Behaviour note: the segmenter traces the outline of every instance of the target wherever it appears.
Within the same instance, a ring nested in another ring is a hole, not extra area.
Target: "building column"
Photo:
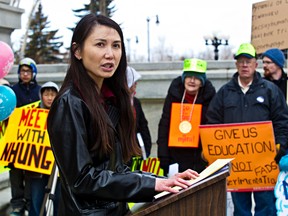
[[[24,10],[14,6],[10,5],[10,0],[0,0],[0,12],[1,16],[0,23],[0,41],[2,41],[10,45],[11,47],[11,39],[10,37],[12,32],[16,29],[20,29],[21,27],[21,16],[24,12]]]

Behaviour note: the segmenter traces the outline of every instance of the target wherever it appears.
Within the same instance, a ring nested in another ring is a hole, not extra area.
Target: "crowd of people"
[[[180,192],[173,187],[189,188],[189,179],[195,179],[209,164],[203,156],[201,139],[192,147],[170,146],[169,137],[173,104],[180,104],[179,116],[180,120],[179,131],[185,135],[196,127],[191,125],[192,118],[199,118],[199,124],[217,124],[272,121],[275,138],[278,148],[275,158],[276,164],[287,153],[288,145],[287,75],[284,71],[285,59],[282,51],[276,48],[269,49],[260,56],[263,61],[263,75],[256,71],[258,56],[252,44],[248,43],[241,44],[235,56],[236,71],[232,78],[217,91],[207,76],[207,61],[190,57],[184,60],[182,74],[171,81],[164,103],[162,113],[158,127],[157,154],[165,176],[159,176],[143,171],[130,171],[128,164],[133,156],[143,156],[143,149],[137,138],[138,133],[143,138],[145,158],[151,154],[152,141],[146,118],[139,99],[135,96],[137,83],[142,77],[134,68],[127,66],[123,35],[119,25],[111,19],[101,15],[90,14],[83,17],[74,30],[70,46],[70,61],[66,76],[60,89],[54,82],[48,82],[40,86],[36,80],[37,70],[36,61],[27,57],[20,61],[18,70],[19,82],[11,86],[16,95],[18,108],[40,100],[39,108],[49,109],[47,125],[51,146],[59,172],[59,180],[55,194],[53,215],[124,215],[130,211],[126,202],[150,202],[157,193],[164,191],[175,193]],[[12,209],[11,215],[24,215],[27,210],[30,216],[39,215],[41,210],[50,176],[15,168],[13,164],[9,164],[11,189],[12,198],[10,202]],[[254,215],[276,215],[274,191],[268,190],[257,192],[232,192],[235,216],[251,215],[252,193],[256,205]],[[170,164],[179,164],[178,173],[168,176]],[[188,104],[192,106],[187,119],[183,119],[183,107]],[[193,110],[200,109],[201,116],[193,116]]]

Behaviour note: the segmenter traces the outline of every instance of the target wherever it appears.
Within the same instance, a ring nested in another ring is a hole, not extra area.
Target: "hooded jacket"
[[[107,113],[102,113],[107,116],[107,123],[114,126],[115,132],[115,141],[113,151],[108,157],[101,156],[98,151],[91,151],[91,146],[96,141],[95,133],[92,129],[92,116],[88,108],[75,87],[71,86],[61,97],[55,100],[50,110],[48,118],[48,130],[52,149],[59,169],[61,182],[61,198],[59,211],[59,215],[100,215],[122,215],[126,214],[128,210],[126,202],[143,202],[152,201],[155,191],[155,175],[144,173],[131,172],[127,166],[123,163],[121,149],[121,145],[117,133],[117,126],[120,113],[117,108],[107,101],[106,105],[108,106]]]
[[[169,130],[170,126],[171,107],[173,102],[180,103],[184,93],[184,85],[180,76],[173,80],[170,86],[164,103],[162,115],[158,127],[158,137],[157,141],[158,147],[158,156],[160,160],[161,168],[163,168],[166,175],[170,164],[177,163],[179,164],[179,172],[184,171],[189,168],[194,170],[200,173],[206,167],[206,163],[201,157],[201,153],[202,151],[201,140],[198,148],[186,148],[168,147]],[[211,82],[207,79],[204,86],[199,88],[198,96],[194,104],[202,104],[201,124],[205,124],[207,122],[206,117],[206,111],[211,100],[216,92],[214,87]],[[183,103],[188,103],[185,99]]]
[[[40,103],[38,107],[39,108],[47,109],[47,107],[45,107],[42,101],[42,94],[45,88],[54,88],[58,94],[59,90],[59,88],[57,84],[53,82],[49,81],[49,82],[44,83],[40,88],[39,92],[38,92],[40,100]],[[42,178],[44,175],[44,178],[49,178],[49,175],[46,175],[44,174],[31,171],[26,171],[27,175],[31,178]]]
[[[41,86],[36,83],[35,77],[28,85],[23,83],[22,82],[19,78],[19,82],[14,85],[11,87],[15,93],[17,99],[17,103],[16,107],[20,107],[26,105],[40,100],[39,93]]]

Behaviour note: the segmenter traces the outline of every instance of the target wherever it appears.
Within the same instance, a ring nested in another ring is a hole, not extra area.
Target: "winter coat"
[[[34,80],[27,84],[29,85],[24,84],[20,81],[16,84],[12,86],[12,88],[15,93],[17,99],[17,103],[16,107],[20,107],[37,101],[40,100],[39,93],[41,86],[37,84],[38,83]]]
[[[278,87],[271,82],[261,78],[260,73],[256,72],[252,83],[248,91],[244,95],[238,83],[238,73],[234,74],[232,79],[228,83],[221,87],[211,102],[207,113],[208,123],[211,124],[234,123],[248,122],[267,121],[271,120],[272,121],[276,143],[281,144],[283,148],[287,149],[288,133],[288,109],[283,95]]]
[[[92,115],[76,88],[72,86],[61,96],[54,101],[49,113],[48,120],[48,131],[53,152],[59,169],[61,182],[61,193],[59,215],[95,215],[124,215],[128,210],[126,202],[145,202],[152,201],[155,191],[155,176],[147,173],[131,172],[127,166],[123,163],[121,149],[121,145],[115,130],[115,141],[113,151],[109,157],[105,157],[96,150],[92,152],[91,148],[96,141],[96,133],[92,128]],[[120,114],[118,109],[110,103],[105,103],[108,107],[107,112],[102,114],[107,116],[108,124],[116,130]]]
[[[146,154],[147,157],[149,157],[151,150],[152,145],[150,132],[148,126],[148,122],[143,111],[140,100],[138,98],[134,97],[133,98],[133,105],[135,109],[136,115],[136,132],[139,133],[140,133],[144,143]]]
[[[157,141],[158,147],[158,156],[160,160],[160,166],[164,169],[164,173],[167,174],[170,164],[177,163],[179,164],[179,170],[180,172],[184,171],[189,168],[200,172],[206,167],[207,163],[202,159],[201,154],[202,150],[201,141],[199,141],[199,147],[197,148],[168,147],[169,132],[170,126],[171,107],[173,102],[180,103],[183,96],[184,90],[184,85],[182,81],[181,75],[173,80],[170,86],[164,103],[162,115],[158,127],[158,137]],[[205,85],[199,89],[198,96],[194,104],[202,104],[201,124],[205,124],[207,120],[206,119],[206,111],[211,100],[215,94],[215,88],[209,80],[206,81]],[[183,103],[188,103],[185,99]]]

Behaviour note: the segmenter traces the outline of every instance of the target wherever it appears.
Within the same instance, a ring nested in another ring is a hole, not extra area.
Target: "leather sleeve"
[[[92,199],[106,200],[142,202],[151,201],[155,193],[155,176],[132,172],[126,169],[125,166],[120,167],[116,167],[116,171],[107,170],[108,165],[108,161],[97,161],[95,164],[95,158],[92,158],[87,146],[89,146],[91,141],[88,136],[90,127],[91,118],[90,113],[84,102],[79,98],[70,94],[65,94],[56,101],[55,101],[49,113],[48,122],[48,130],[52,149],[58,166],[60,171],[60,176],[65,184],[66,189],[76,196],[91,200]]]

